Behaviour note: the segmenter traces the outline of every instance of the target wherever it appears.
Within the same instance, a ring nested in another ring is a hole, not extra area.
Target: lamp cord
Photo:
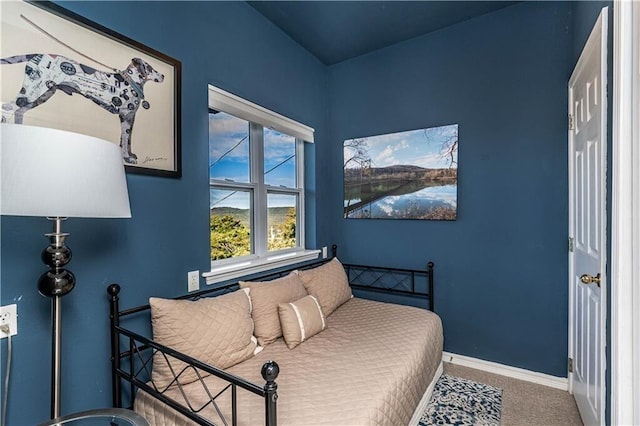
[[[11,365],[12,353],[12,339],[11,335],[8,336],[7,361],[6,374],[5,378],[4,389],[4,393],[2,406],[2,414],[1,425],[6,426],[6,418],[8,402],[8,398],[9,382]]]

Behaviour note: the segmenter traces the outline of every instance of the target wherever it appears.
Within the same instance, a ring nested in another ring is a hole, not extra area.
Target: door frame
[[[607,360],[606,355],[607,330],[606,325],[608,296],[607,291],[608,276],[606,272],[607,254],[607,213],[606,184],[601,184],[598,196],[601,202],[600,223],[601,234],[600,239],[601,258],[599,267],[601,276],[600,295],[600,309],[598,321],[601,332],[600,345],[600,381],[602,385],[600,391],[600,401],[602,405],[600,412],[600,423],[604,425],[606,406],[606,385],[605,376]],[[602,34],[599,39],[592,39],[591,35],[585,44],[583,51],[592,43],[599,43],[601,51],[600,67],[601,83],[601,88],[599,92],[602,107],[600,121],[601,121],[600,140],[602,141],[600,153],[602,164],[607,165],[607,147],[608,105],[606,93],[608,71],[607,67],[608,39],[608,7],[604,7],[601,12],[591,32],[593,34],[599,27]],[[575,351],[573,335],[575,330],[576,314],[574,308],[576,295],[573,290],[574,286],[575,272],[573,245],[571,240],[568,258],[569,266],[568,286],[569,291],[568,346],[569,359],[575,359]],[[574,165],[575,135],[571,125],[568,131],[568,172],[569,188],[568,195],[570,240],[574,237],[575,219],[575,174]],[[573,394],[574,375],[568,371],[568,391]],[[577,70],[580,60],[578,60],[568,84],[569,92]],[[571,96],[568,98],[568,113],[571,117],[573,109]],[[606,166],[604,169],[606,177]]]
[[[613,156],[612,179],[612,237],[611,300],[611,424],[640,424],[640,230],[640,32],[640,2],[614,0],[613,122],[613,133],[612,152]]]

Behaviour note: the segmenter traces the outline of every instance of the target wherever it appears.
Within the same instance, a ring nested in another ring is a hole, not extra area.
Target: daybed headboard
[[[355,265],[351,264],[343,264],[349,281],[350,286],[352,289],[405,296],[409,296],[428,300],[428,310],[435,312],[434,309],[434,299],[433,295],[434,287],[434,262],[427,262],[427,270],[418,270],[394,268],[386,268],[374,266]]]
[[[261,371],[265,382],[262,386],[249,382],[201,362],[156,342],[121,325],[122,320],[146,312],[150,318],[150,305],[144,305],[120,311],[119,304],[120,286],[112,283],[107,289],[110,300],[110,327],[112,374],[112,395],[114,407],[123,407],[123,393],[126,388],[132,406],[137,389],[141,389],[200,424],[211,424],[198,416],[196,412],[188,410],[165,397],[162,392],[146,384],[151,374],[153,354],[158,353],[186,362],[189,366],[217,376],[227,381],[234,395],[237,388],[254,393],[265,398],[265,425],[276,426],[277,379],[279,368],[275,362],[266,363]],[[415,297],[428,300],[428,309],[434,311],[434,262],[428,262],[426,269],[420,270],[358,265],[343,263],[351,287],[355,290]],[[295,270],[314,268],[327,262],[337,255],[337,245],[332,245],[332,258],[319,260],[289,268],[256,276],[243,277],[243,279],[266,281],[284,276]],[[205,297],[215,296],[236,290],[239,282],[232,282],[173,298],[195,300]],[[234,407],[232,411],[232,420],[236,420]]]

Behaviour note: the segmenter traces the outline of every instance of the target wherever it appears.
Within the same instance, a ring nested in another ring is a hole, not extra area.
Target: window
[[[313,129],[309,128],[209,85],[209,174],[210,196],[210,230],[212,271],[205,275],[209,284],[242,275],[294,263],[316,257],[318,252],[305,250],[304,239],[304,140],[313,141]]]

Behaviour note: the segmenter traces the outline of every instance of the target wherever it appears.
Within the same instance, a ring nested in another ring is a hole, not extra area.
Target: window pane
[[[264,162],[265,184],[275,186],[283,186],[291,188],[296,188],[296,141],[294,137],[266,128],[264,128]]]
[[[267,196],[267,234],[268,250],[271,251],[297,247],[297,234],[296,230],[297,208],[297,195],[289,195],[269,193]]]
[[[246,255],[253,253],[252,247],[251,197],[251,191],[233,190],[210,188],[210,225],[211,259],[216,260]]]
[[[250,182],[249,141],[249,122],[222,112],[209,112],[209,171],[210,179],[231,180],[238,182]]]

